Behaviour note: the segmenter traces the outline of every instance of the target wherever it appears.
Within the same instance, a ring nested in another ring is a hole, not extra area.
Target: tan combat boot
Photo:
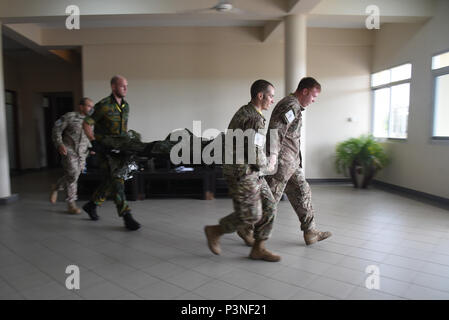
[[[71,214],[80,214],[81,212],[81,210],[77,207],[75,202],[68,202],[68,212]]]
[[[214,226],[206,226],[204,229],[208,243],[209,248],[214,254],[219,255],[221,252],[220,244],[219,243],[219,239],[224,233],[220,225],[216,225]]]
[[[249,257],[252,259],[257,260],[262,260],[272,262],[277,262],[281,260],[281,257],[267,250],[264,245],[265,240],[255,240],[254,245],[252,249]]]
[[[332,235],[332,233],[328,231],[323,232],[315,229],[310,230],[304,231],[304,238],[306,245],[310,245],[328,238]]]
[[[253,232],[250,228],[244,228],[237,230],[237,234],[242,238],[247,246],[251,247],[254,245],[254,241]]]
[[[53,204],[55,204],[57,200],[58,192],[57,187],[56,189],[56,185],[52,185],[51,187],[50,202]]]

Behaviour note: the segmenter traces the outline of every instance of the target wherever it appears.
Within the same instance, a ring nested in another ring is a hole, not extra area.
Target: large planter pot
[[[370,184],[373,179],[376,172],[375,168],[373,166],[367,169],[367,170],[362,166],[358,163],[354,161],[350,168],[349,169],[351,180],[355,188],[361,188],[366,189]]]

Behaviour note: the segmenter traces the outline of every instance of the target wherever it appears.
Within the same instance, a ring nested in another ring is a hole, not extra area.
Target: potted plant
[[[347,176],[348,171],[355,188],[365,188],[369,185],[376,173],[387,165],[389,161],[389,159],[381,145],[376,141],[372,135],[362,135],[357,138],[351,138],[338,144],[336,148],[336,159],[335,164],[338,173],[342,173]]]

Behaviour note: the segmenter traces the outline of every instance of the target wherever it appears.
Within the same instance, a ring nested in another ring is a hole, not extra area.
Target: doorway
[[[6,119],[7,139],[10,171],[12,172],[16,171],[20,169],[20,162],[19,141],[18,116],[17,95],[15,91],[7,90],[5,92],[5,109]]]

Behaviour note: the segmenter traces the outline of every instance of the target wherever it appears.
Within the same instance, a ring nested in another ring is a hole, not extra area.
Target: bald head
[[[118,75],[115,75],[115,76],[111,78],[111,88],[114,95],[121,99],[125,97],[127,93],[128,82],[126,78],[122,76]]]

